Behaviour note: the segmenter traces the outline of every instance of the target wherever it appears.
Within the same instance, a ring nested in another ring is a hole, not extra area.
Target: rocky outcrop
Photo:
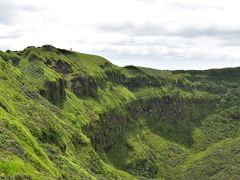
[[[66,152],[66,145],[63,140],[58,130],[54,130],[56,129],[50,127],[50,128],[43,130],[40,137],[39,138],[40,141],[44,143],[55,144],[62,152]]]
[[[57,104],[63,100],[65,100],[64,99],[66,95],[65,89],[66,87],[66,81],[64,79],[60,78],[55,81],[46,81],[44,87],[45,88],[40,89],[40,93],[41,95],[52,103],[55,104]]]
[[[168,139],[186,145],[190,147],[193,142],[191,134],[194,127],[199,125],[200,119],[210,112],[206,110],[211,106],[213,110],[215,106],[214,102],[209,102],[209,100],[199,99],[186,99],[181,97],[177,95],[178,96],[165,96],[161,98],[139,99],[126,106],[124,113],[116,109],[109,110],[108,112],[99,115],[99,121],[90,123],[89,125],[84,128],[85,133],[91,138],[92,142],[95,146],[99,146],[103,149],[107,150],[116,142],[124,129],[131,123],[135,123],[140,117],[145,119],[149,127],[156,133]],[[173,129],[175,132],[171,132]]]
[[[76,75],[71,81],[71,89],[73,90],[74,94],[78,96],[79,97],[88,97],[86,96],[96,97],[97,95],[97,90],[99,86],[95,78],[91,77],[92,76],[87,77],[80,75]]]
[[[54,64],[53,69],[59,73],[63,74],[61,75],[66,75],[70,73],[72,73],[72,71],[71,67],[68,63],[61,60],[59,60]]]
[[[127,77],[120,71],[122,70],[116,69],[109,69],[105,71],[105,73],[108,78],[108,80],[114,83],[121,84],[125,84],[125,83],[127,79]]]
[[[84,128],[85,133],[91,138],[92,143],[95,147],[96,148],[98,146],[103,149],[107,150],[109,148],[115,143],[123,129],[126,125],[130,119],[127,119],[127,117],[116,109],[114,109],[106,113],[100,114],[99,116],[100,120],[95,123],[91,123]]]
[[[144,76],[140,76],[128,78],[125,84],[126,87],[130,88],[134,88],[147,87],[145,86],[150,87],[161,87],[162,84],[163,86],[163,82],[157,78],[156,78],[152,76],[146,75],[142,75]]]

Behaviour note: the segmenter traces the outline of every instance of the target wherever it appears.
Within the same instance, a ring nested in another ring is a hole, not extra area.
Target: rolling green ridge
[[[49,45],[39,47],[29,47],[21,51],[0,51],[0,179],[143,179],[240,179],[240,68],[215,69],[203,71],[164,71],[132,66],[120,67],[114,65],[102,57],[75,52],[57,48]]]

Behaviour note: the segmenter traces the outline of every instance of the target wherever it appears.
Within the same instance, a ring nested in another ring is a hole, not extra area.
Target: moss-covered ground
[[[115,66],[102,57],[75,52],[56,48],[49,45],[41,47],[29,47],[21,51],[0,51],[0,179],[144,179],[240,179],[240,98],[240,68],[215,69],[204,71],[162,71],[140,67],[128,66],[123,68]]]

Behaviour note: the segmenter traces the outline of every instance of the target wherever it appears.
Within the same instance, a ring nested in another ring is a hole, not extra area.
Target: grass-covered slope
[[[0,179],[127,179],[240,179],[240,166],[239,157],[240,111],[239,104],[240,88],[239,84],[240,74],[240,68],[202,71],[160,71],[146,68],[130,66],[122,68],[115,66],[102,57],[69,51],[47,45],[42,47],[29,47],[21,51],[14,52],[10,51],[0,53]]]

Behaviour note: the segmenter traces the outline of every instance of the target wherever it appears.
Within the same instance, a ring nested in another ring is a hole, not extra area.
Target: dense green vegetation
[[[130,66],[122,68],[115,66],[102,57],[69,51],[47,45],[42,47],[29,47],[21,51],[0,51],[0,179],[162,179],[240,179],[240,171],[240,68],[215,69],[204,71],[162,71],[146,68]]]

